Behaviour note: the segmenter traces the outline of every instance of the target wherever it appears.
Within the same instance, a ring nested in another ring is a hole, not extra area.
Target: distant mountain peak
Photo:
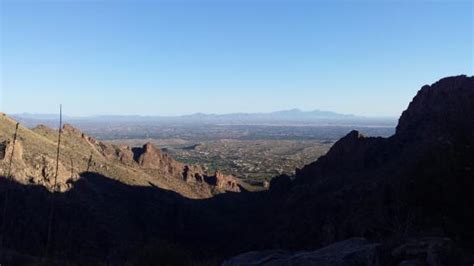
[[[283,110],[274,112],[272,113],[300,113],[304,112],[300,109],[296,108],[292,108],[292,109]]]

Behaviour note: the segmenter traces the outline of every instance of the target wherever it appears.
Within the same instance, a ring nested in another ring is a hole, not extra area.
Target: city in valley
[[[209,173],[218,170],[242,179],[247,183],[257,187],[262,186],[265,180],[269,181],[273,177],[283,174],[293,176],[296,170],[316,160],[327,152],[334,142],[352,130],[357,129],[367,136],[375,136],[388,137],[394,133],[396,118],[369,118],[345,117],[344,121],[339,118],[311,119],[295,119],[291,124],[286,120],[274,118],[270,121],[261,119],[248,121],[248,118],[240,124],[222,124],[227,117],[220,119],[214,118],[207,120],[205,124],[199,124],[197,118],[172,117],[141,118],[122,116],[124,117],[112,117],[107,118],[101,117],[77,118],[66,116],[65,121],[71,123],[97,139],[119,146],[137,147],[149,142],[160,148],[163,152],[184,163],[200,165]],[[42,124],[54,126],[56,122],[54,116],[46,117],[25,114],[15,116],[21,121],[32,127]]]

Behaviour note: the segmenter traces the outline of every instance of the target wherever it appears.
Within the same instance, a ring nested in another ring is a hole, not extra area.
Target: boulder
[[[409,258],[409,260],[405,260],[399,265],[421,265],[438,266],[449,265],[448,263],[454,259],[453,254],[454,249],[453,242],[449,238],[435,237],[426,237],[424,238],[412,239],[394,249],[392,252],[393,257],[397,259],[404,259]],[[412,264],[416,262],[424,264]]]
[[[380,266],[379,249],[380,245],[372,243],[363,238],[353,238],[339,242],[317,250],[311,251],[305,251],[291,252],[280,250],[258,251],[245,253],[232,258],[224,262],[222,266],[237,266],[250,265],[273,266],[304,265],[327,266],[351,266],[355,265],[374,266]]]

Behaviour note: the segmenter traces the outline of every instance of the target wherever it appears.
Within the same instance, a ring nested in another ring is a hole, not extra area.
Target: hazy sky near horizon
[[[399,116],[422,85],[432,83],[445,76],[473,73],[473,1],[272,1],[268,0],[192,1],[19,1],[1,0],[1,59],[0,110],[9,113],[56,113],[61,102],[66,115],[125,114],[158,115],[173,115],[195,113],[265,112],[294,108],[306,110],[318,109],[363,115],[384,116]]]

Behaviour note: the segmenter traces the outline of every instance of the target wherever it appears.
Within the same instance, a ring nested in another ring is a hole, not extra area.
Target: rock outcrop
[[[34,159],[35,164],[33,169],[26,168],[25,171],[24,178],[26,178],[28,182],[32,184],[41,185],[45,186],[48,190],[53,191],[65,192],[71,188],[71,183],[79,178],[78,174],[70,169],[68,169],[64,166],[62,162],[58,162],[57,177],[56,179],[56,160],[52,158],[45,156],[38,155]],[[56,181],[56,189],[54,185]],[[16,177],[18,180],[18,173]]]
[[[135,162],[134,158],[134,154],[132,148],[128,146],[121,146],[116,148],[118,149],[116,150],[117,154],[116,154],[121,163],[127,164],[129,165],[134,163]]]
[[[77,179],[78,175],[72,172],[68,169],[66,169],[60,161],[58,165],[57,177],[56,174],[56,160],[46,155],[36,155],[27,162],[23,159],[23,146],[22,141],[17,140],[13,148],[13,141],[6,141],[1,144],[4,148],[4,157],[0,158],[3,162],[3,167],[0,167],[0,170],[3,174],[9,171],[15,180],[25,184],[33,184],[45,186],[48,190],[53,191],[55,182],[56,180],[56,191],[64,192],[70,188],[69,182]],[[7,170],[10,166],[10,160],[12,161],[11,165],[11,169]]]
[[[214,175],[207,175],[201,167],[192,165],[187,165],[177,161],[157,148],[151,143],[147,143],[140,148],[133,148],[133,157],[141,168],[163,171],[168,175],[183,180],[188,183],[193,184],[204,184],[210,186],[211,189],[217,193],[227,191],[236,192],[240,192],[241,190],[237,180],[234,176],[224,174],[218,171],[216,171]]]
[[[225,191],[240,192],[241,190],[240,186],[235,177],[231,175],[227,175],[217,170],[213,176],[205,176],[204,179],[207,183],[211,185],[216,187],[219,190]]]
[[[176,161],[166,154],[157,149],[153,144],[148,142],[141,148],[133,148],[134,156],[137,162],[142,168],[149,169],[158,169],[163,171],[170,175],[178,177],[182,174],[184,166],[180,163]]]
[[[79,136],[83,136],[82,132],[81,131],[70,124],[64,124],[62,128],[62,133],[67,134],[69,134]]]
[[[12,140],[7,140],[0,143],[0,160],[7,161],[13,160],[13,164],[20,163],[22,162],[23,158],[23,146],[20,140],[16,141],[15,145],[14,145]]]
[[[466,138],[474,136],[473,122],[474,118],[474,79],[464,76],[456,76],[442,79],[431,86],[427,85],[422,88],[413,99],[406,110],[401,115],[396,131],[396,137],[404,141],[409,141],[409,140],[421,142],[432,141],[448,141],[451,139],[458,139],[463,142]]]

